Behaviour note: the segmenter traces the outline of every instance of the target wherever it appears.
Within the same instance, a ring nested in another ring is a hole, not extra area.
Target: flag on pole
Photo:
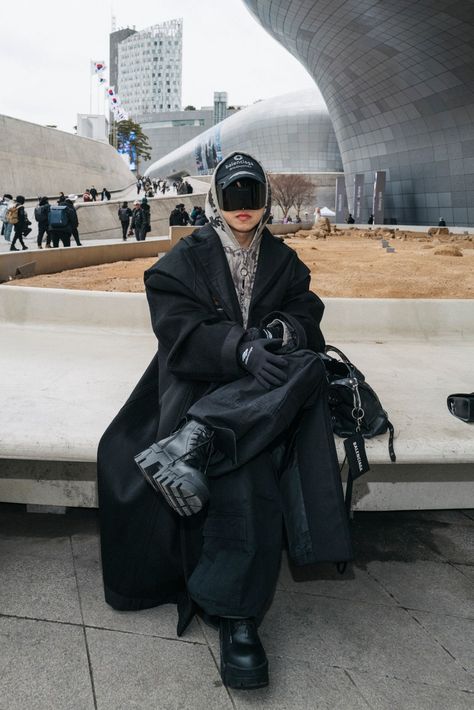
[[[106,69],[106,65],[105,61],[96,61],[92,60],[91,65],[92,73],[100,74],[101,73]]]

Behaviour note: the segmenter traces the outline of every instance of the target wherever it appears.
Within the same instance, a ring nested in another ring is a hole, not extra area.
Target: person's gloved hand
[[[242,342],[238,348],[238,357],[240,365],[254,376],[258,383],[267,389],[281,385],[287,381],[287,375],[285,371],[287,362],[285,358],[272,352],[279,349],[282,345],[282,339],[276,339],[268,340],[265,338],[261,338],[248,342]]]

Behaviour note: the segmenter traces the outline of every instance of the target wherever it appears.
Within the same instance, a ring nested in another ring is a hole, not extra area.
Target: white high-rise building
[[[119,96],[127,112],[132,118],[140,114],[181,109],[182,63],[182,19],[175,19],[158,24],[134,34],[120,42],[118,46],[118,74]]]

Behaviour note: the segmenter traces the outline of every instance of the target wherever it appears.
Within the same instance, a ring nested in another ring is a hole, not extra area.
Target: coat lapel
[[[214,302],[223,309],[228,318],[242,324],[242,316],[229,267],[219,238],[212,227],[205,227],[198,233],[195,253],[202,267],[202,273],[209,286]]]
[[[292,256],[291,252],[283,248],[279,239],[276,238],[265,228],[262,238],[255,280],[250,307],[250,312],[262,297],[279,278],[283,270],[287,267],[288,263]]]

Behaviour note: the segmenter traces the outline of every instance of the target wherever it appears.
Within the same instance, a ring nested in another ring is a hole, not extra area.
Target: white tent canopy
[[[335,212],[334,212],[327,207],[326,206],[321,209],[321,215],[324,216],[335,216]]]

